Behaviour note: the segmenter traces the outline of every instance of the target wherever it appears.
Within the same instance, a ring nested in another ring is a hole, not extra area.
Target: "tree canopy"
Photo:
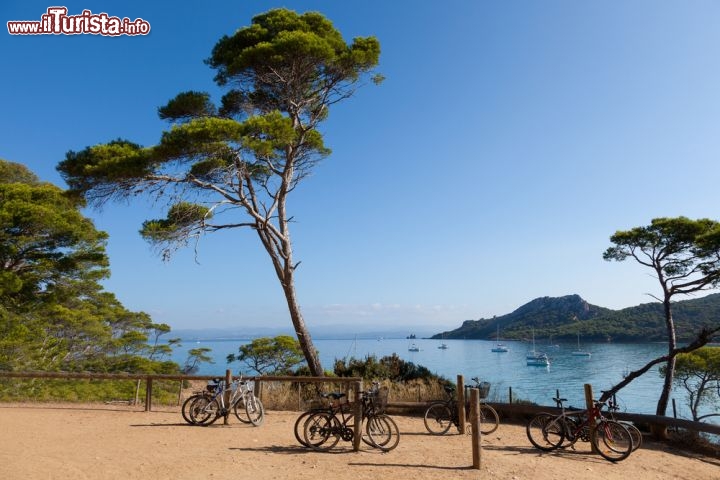
[[[720,347],[703,347],[695,351],[678,355],[677,358],[674,382],[685,390],[687,394],[688,405],[691,411],[693,421],[699,421],[707,417],[720,415],[716,413],[703,415],[701,411],[703,406],[720,406]],[[665,374],[664,367],[659,373]]]
[[[164,361],[169,353],[169,344],[157,342],[158,338],[170,330],[167,325],[153,323],[147,313],[127,311],[112,293],[106,292],[100,282],[109,276],[109,261],[105,251],[107,234],[96,229],[92,221],[84,217],[79,209],[83,204],[55,185],[41,181],[23,165],[0,160],[0,369],[9,370],[37,369],[42,370],[127,370],[141,368],[173,368],[153,361]]]
[[[239,346],[239,355],[231,354],[227,356],[228,363],[236,361],[242,362],[258,374],[283,375],[291,374],[294,368],[303,362],[303,355],[298,341],[291,336],[281,335],[271,338],[265,337],[254,339],[248,344]]]
[[[709,219],[692,220],[685,217],[657,218],[652,220],[649,226],[637,227],[627,231],[618,231],[610,239],[614,245],[606,250],[603,256],[606,260],[623,261],[630,258],[655,271],[656,277],[661,284],[664,293],[671,295],[688,294],[715,287],[720,283],[720,223]]]
[[[318,162],[330,154],[317,127],[328,116],[330,106],[351,96],[366,77],[378,82],[381,77],[369,75],[378,62],[381,47],[375,37],[358,37],[348,44],[327,18],[315,12],[301,14],[285,9],[274,9],[253,18],[251,24],[218,41],[206,63],[216,71],[215,82],[227,91],[218,102],[213,102],[210,93],[192,90],[181,92],[158,110],[159,117],[172,123],[171,128],[163,133],[157,145],[146,147],[121,139],[69,152],[58,168],[73,192],[94,204],[144,194],[170,204],[165,218],[146,220],[141,231],[143,237],[161,250],[166,258],[176,249],[206,233],[242,227],[253,229],[270,258],[286,299],[291,320],[312,374],[324,374],[296,299],[294,272],[299,263],[294,260],[290,229],[291,216],[286,209],[286,199]]]
[[[664,415],[667,408],[675,370],[676,355],[678,354],[676,329],[671,300],[678,295],[686,295],[717,287],[720,282],[720,223],[709,219],[692,220],[685,217],[657,218],[652,220],[650,225],[617,232],[610,238],[613,245],[604,252],[603,259],[610,261],[623,261],[629,258],[652,270],[662,289],[662,296],[653,296],[662,303],[666,328],[668,347],[667,362],[665,366],[665,380],[656,411],[657,415]],[[706,343],[709,337],[708,331],[718,331],[716,325],[697,333]]]

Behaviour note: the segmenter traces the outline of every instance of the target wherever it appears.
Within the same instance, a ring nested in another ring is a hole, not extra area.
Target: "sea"
[[[650,361],[665,354],[668,346],[661,343],[588,343],[581,346],[582,350],[589,351],[590,356],[576,356],[571,353],[579,348],[576,343],[556,344],[536,344],[535,349],[546,353],[550,359],[550,366],[528,366],[525,355],[533,348],[531,344],[518,341],[504,341],[509,351],[500,353],[491,351],[496,342],[481,340],[452,340],[385,338],[313,339],[324,369],[331,369],[336,359],[375,357],[379,358],[394,354],[455,382],[458,375],[463,375],[467,385],[474,376],[491,384],[489,401],[507,402],[511,394],[514,401],[524,400],[543,405],[554,405],[552,398],[558,393],[568,400],[568,406],[584,407],[584,384],[591,384],[595,397],[620,382],[627,373],[640,368]],[[214,362],[200,365],[198,374],[224,376],[226,369],[248,376],[257,375],[241,362],[226,363],[227,354],[237,353],[240,346],[252,340],[217,339],[213,340],[185,340],[173,353],[172,360],[183,366],[190,348],[207,347]],[[616,395],[622,412],[653,414],[662,388],[663,379],[657,366],[635,380]],[[666,415],[680,418],[690,418],[686,395],[683,389],[675,388],[672,397],[676,401],[669,405]],[[411,347],[416,347],[418,351],[410,351]],[[438,348],[444,343],[448,348]]]

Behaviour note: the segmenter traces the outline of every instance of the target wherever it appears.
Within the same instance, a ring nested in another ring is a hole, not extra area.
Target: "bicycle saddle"
[[[328,393],[323,393],[320,395],[324,398],[330,398],[334,400],[336,400],[342,398],[346,396],[346,394],[341,392],[330,392]]]

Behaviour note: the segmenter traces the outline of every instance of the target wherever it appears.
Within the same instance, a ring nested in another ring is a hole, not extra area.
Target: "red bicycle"
[[[561,414],[540,413],[531,419],[526,428],[527,437],[535,447],[544,451],[549,451],[570,446],[574,448],[574,444],[579,440],[588,441],[592,444],[594,450],[607,460],[614,462],[623,460],[629,456],[633,449],[633,442],[632,437],[625,426],[618,422],[604,417],[601,411],[605,403],[597,401],[593,402],[593,407],[589,410],[572,410],[568,413],[563,405],[568,399],[560,398],[552,398],[561,410]]]

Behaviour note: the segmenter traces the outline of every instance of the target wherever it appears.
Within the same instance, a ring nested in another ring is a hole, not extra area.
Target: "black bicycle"
[[[445,386],[444,389],[448,397],[446,400],[436,401],[430,404],[424,415],[424,423],[428,432],[433,435],[445,435],[453,424],[459,429],[459,418],[455,388],[452,386]],[[487,382],[480,382],[478,377],[471,378],[475,385],[466,385],[466,403],[465,401],[466,415],[469,411],[469,397],[467,389],[474,388],[478,388],[481,400],[480,407],[480,415],[481,419],[480,432],[483,434],[489,434],[497,430],[499,423],[499,415],[495,409],[483,401],[487,396],[491,385]]]
[[[305,412],[297,419],[294,429],[296,438],[302,445],[318,451],[329,451],[338,444],[340,440],[351,442],[354,438],[354,431],[355,421],[353,405],[347,401],[346,394],[339,392],[321,394],[321,400],[324,404]],[[371,389],[360,394],[362,414],[361,438],[364,443],[386,452],[392,450],[398,445],[400,436],[399,428],[392,418],[385,414],[384,410],[387,402],[388,389],[380,389],[378,383],[374,382]]]

